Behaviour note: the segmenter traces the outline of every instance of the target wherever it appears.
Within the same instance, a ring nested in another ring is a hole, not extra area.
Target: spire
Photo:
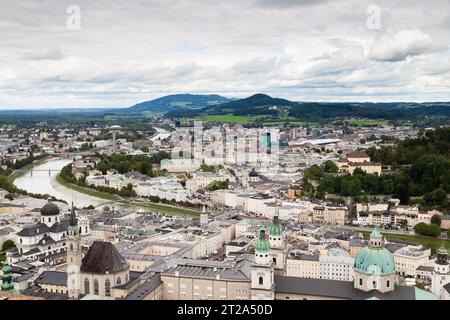
[[[265,240],[265,230],[263,226],[261,226],[259,232],[259,239],[261,240]]]
[[[279,220],[279,209],[277,208],[274,213],[271,225],[269,230],[269,234],[273,236],[281,236],[283,231],[282,230],[282,226]]]
[[[73,202],[72,201],[72,206],[70,216],[70,221],[69,225],[73,227],[76,227],[78,224],[76,216]]]
[[[258,252],[266,252],[271,250],[270,242],[265,239],[265,230],[263,226],[262,225],[259,231],[259,236],[257,241],[256,242],[255,247],[255,251]]]

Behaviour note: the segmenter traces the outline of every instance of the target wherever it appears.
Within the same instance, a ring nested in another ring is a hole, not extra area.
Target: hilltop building
[[[372,174],[376,174],[380,175],[382,168],[381,164],[376,162],[372,162],[369,156],[364,152],[352,152],[348,154],[347,153],[346,157],[337,161],[337,165],[340,172],[344,172],[348,173],[353,174],[354,170],[358,168],[367,173]]]

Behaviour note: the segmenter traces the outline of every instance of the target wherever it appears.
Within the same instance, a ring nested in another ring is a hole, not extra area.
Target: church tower
[[[200,215],[200,225],[202,228],[206,228],[208,225],[209,219],[207,210],[205,205],[203,205],[202,212]]]
[[[260,228],[258,240],[257,239],[255,246],[255,256],[254,263],[251,267],[251,300],[274,300],[274,269],[272,261],[270,243],[265,238],[265,231],[263,227]]]
[[[442,245],[437,252],[437,257],[435,262],[434,269],[432,277],[432,281],[431,290],[436,296],[440,297],[443,286],[450,282],[450,271],[448,259],[448,252]]]
[[[67,260],[67,277],[68,297],[72,299],[78,299],[80,295],[81,287],[81,279],[80,270],[82,257],[81,250],[81,240],[80,229],[75,213],[74,207],[72,203],[68,233]]]
[[[277,209],[273,216],[272,223],[269,230],[269,241],[271,248],[271,256],[274,267],[277,274],[282,275],[284,274],[285,267],[286,251],[283,232],[281,223],[279,220],[279,214]]]

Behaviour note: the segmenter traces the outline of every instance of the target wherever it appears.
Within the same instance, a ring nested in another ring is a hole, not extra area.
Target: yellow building
[[[337,165],[340,172],[344,172],[352,174],[358,168],[367,173],[372,174],[376,174],[380,175],[382,170],[381,164],[376,162],[372,162],[369,156],[364,152],[352,152],[347,154],[346,158],[341,159],[337,161],[336,165]]]

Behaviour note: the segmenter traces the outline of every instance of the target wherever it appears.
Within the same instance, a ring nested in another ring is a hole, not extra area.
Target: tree
[[[321,166],[322,171],[326,173],[336,173],[338,172],[338,168],[336,164],[332,161],[330,160],[326,160]]]
[[[431,221],[432,224],[435,224],[439,226],[441,225],[441,219],[440,215],[436,214],[432,216]]]
[[[224,181],[215,181],[211,182],[208,186],[208,191],[213,191],[221,189],[228,189],[229,181],[228,179]]]
[[[14,195],[10,193],[9,193],[5,195],[4,198],[10,200],[11,202],[14,198]]]
[[[415,233],[422,235],[430,236],[432,237],[436,237],[440,236],[441,232],[440,227],[436,224],[432,224],[428,225],[425,223],[418,223],[414,228]]]
[[[434,237],[439,237],[441,235],[441,231],[439,226],[433,223],[428,226],[428,233],[427,235]]]
[[[2,250],[0,251],[5,251],[15,247],[17,246],[15,244],[14,241],[10,240],[6,240],[2,245]]]
[[[426,223],[420,222],[422,223],[419,223],[414,226],[414,230],[416,234],[420,234],[423,235],[427,232],[428,226]]]

